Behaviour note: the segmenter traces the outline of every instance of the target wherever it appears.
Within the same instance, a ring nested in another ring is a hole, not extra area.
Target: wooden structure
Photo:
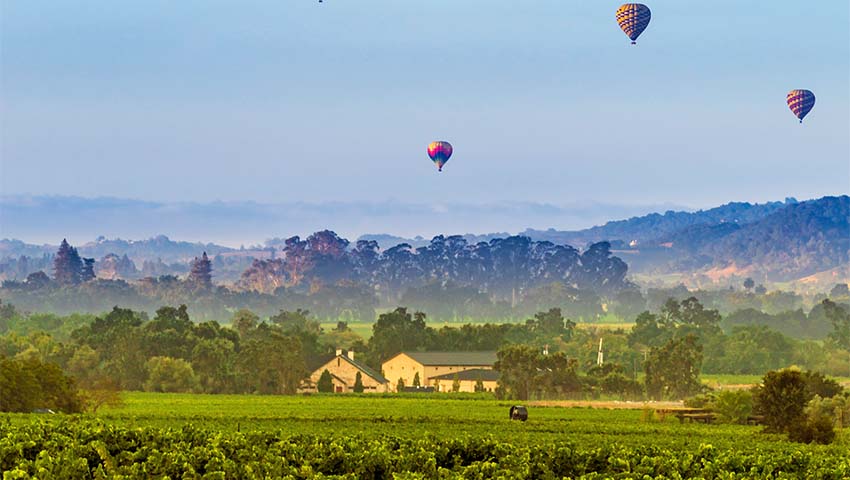
[[[672,415],[679,419],[680,423],[684,423],[686,420],[690,422],[712,423],[716,416],[710,409],[700,408],[692,408],[682,407],[680,408],[659,408],[654,411],[656,415],[662,422],[668,415]]]

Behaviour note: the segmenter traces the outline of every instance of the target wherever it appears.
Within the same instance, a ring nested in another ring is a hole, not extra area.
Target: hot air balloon
[[[811,91],[803,89],[796,89],[788,92],[786,99],[787,105],[802,124],[803,118],[811,111],[815,103],[815,96]]]
[[[645,5],[637,3],[628,3],[619,7],[616,13],[616,19],[620,27],[631,40],[633,45],[636,44],[637,39],[649,24],[651,17],[650,9]]]
[[[437,166],[439,171],[442,171],[442,167],[447,163],[452,154],[453,150],[451,144],[445,141],[434,141],[428,145],[427,151],[430,158]]]

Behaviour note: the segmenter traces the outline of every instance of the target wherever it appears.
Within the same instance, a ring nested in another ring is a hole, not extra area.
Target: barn
[[[496,388],[492,382],[497,381],[499,377],[493,377],[493,365],[497,359],[495,351],[469,351],[465,352],[401,352],[383,363],[382,372],[389,383],[391,390],[396,390],[400,378],[406,386],[412,386],[417,373],[421,386],[434,386],[437,391],[451,391],[454,378],[464,372],[474,370],[475,374],[466,374],[465,378],[475,378],[468,381],[473,387],[467,391],[474,391],[474,386],[480,376],[488,378],[492,388]],[[439,379],[447,374],[452,379],[449,383],[447,389],[441,387],[444,380]]]

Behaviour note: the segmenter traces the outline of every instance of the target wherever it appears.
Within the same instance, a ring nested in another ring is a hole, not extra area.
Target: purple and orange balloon
[[[452,154],[453,149],[450,143],[445,141],[434,141],[428,145],[427,151],[430,158],[438,166],[438,171],[442,171],[442,167],[447,163]]]

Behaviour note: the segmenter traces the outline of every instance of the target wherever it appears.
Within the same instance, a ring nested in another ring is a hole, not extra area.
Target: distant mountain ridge
[[[121,256],[126,255],[136,261],[153,260],[159,259],[169,263],[190,261],[205,250],[211,256],[239,250],[211,243],[189,242],[172,240],[163,234],[144,240],[131,240],[98,238],[94,241],[77,246],[78,251],[82,257],[90,257],[98,259],[110,254]],[[0,239],[0,258],[14,257],[24,255],[31,257],[39,257],[45,255],[54,255],[59,245],[32,245],[13,239]]]
[[[715,208],[693,212],[668,211],[663,214],[655,213],[623,220],[611,221],[603,225],[582,230],[569,232],[527,230],[521,234],[541,240],[547,240],[556,243],[586,244],[606,240],[616,240],[641,243],[658,239],[666,235],[671,235],[690,227],[706,225],[733,224],[747,224],[763,218],[790,205],[798,203],[795,199],[788,199],[784,202],[772,202],[761,204],[752,204],[744,202],[732,202]]]
[[[570,245],[580,249],[598,241],[609,241],[615,251],[628,263],[630,275],[676,275],[696,282],[715,282],[728,276],[751,276],[759,281],[786,282],[829,271],[841,281],[850,259],[850,197],[844,195],[799,202],[791,198],[784,201],[759,204],[732,202],[715,208],[692,212],[668,211],[613,221],[584,230],[568,231],[527,229],[519,233],[534,240]],[[80,255],[100,259],[109,254],[126,255],[139,264],[144,261],[184,264],[205,250],[212,257],[220,256],[232,259],[266,258],[282,247],[283,239],[270,239],[264,246],[236,249],[212,243],[174,241],[163,235],[145,240],[137,241],[101,238],[79,246]],[[56,245],[32,245],[16,240],[0,240],[0,259],[24,255],[35,259],[56,252]],[[410,239],[387,234],[361,235],[360,240],[376,241],[383,250],[405,242],[415,248],[428,245],[431,240],[420,237]],[[508,233],[468,234],[462,236],[470,244],[508,237]]]
[[[762,281],[789,281],[826,271],[846,267],[850,258],[850,198],[845,195],[799,202],[791,197],[781,202],[758,204],[733,202],[715,208],[693,212],[673,212],[657,213],[610,222],[603,225],[576,231],[538,230],[528,229],[520,233],[536,241],[549,241],[556,244],[566,244],[581,248],[590,243],[608,240],[627,262],[632,274],[681,274],[708,282],[726,276],[751,276]],[[465,235],[467,241],[489,240],[490,235]],[[378,239],[379,234],[368,237]]]

